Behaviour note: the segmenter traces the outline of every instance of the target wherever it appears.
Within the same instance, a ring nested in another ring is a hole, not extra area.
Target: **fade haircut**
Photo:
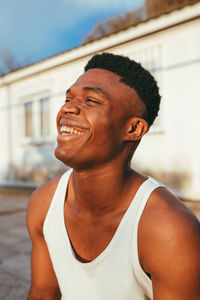
[[[108,70],[119,75],[121,77],[120,81],[124,83],[134,89],[146,107],[146,112],[143,117],[148,123],[149,127],[152,125],[155,119],[158,114],[161,96],[160,98],[159,91],[156,81],[153,76],[146,70],[141,66],[141,64],[129,59],[128,57],[119,55],[115,55],[110,53],[103,53],[101,54],[96,54],[90,59],[85,67],[85,72],[91,69],[98,68]]]

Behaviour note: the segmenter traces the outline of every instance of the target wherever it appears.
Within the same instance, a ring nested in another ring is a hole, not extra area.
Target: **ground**
[[[26,228],[26,208],[31,191],[12,190],[0,190],[0,226],[1,230],[0,239],[0,300],[21,300],[26,298],[30,282],[30,259],[31,245]]]
[[[30,283],[30,265],[31,243],[26,228],[26,209],[29,197],[32,191],[28,190],[12,190],[14,189],[6,190],[0,189],[0,226],[1,230],[0,237],[0,300],[19,300],[26,299]],[[191,202],[187,201],[185,203],[197,216],[200,220],[200,201],[196,202]]]

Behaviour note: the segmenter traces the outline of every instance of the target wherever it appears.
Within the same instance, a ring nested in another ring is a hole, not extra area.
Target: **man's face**
[[[129,118],[133,115],[134,103],[138,101],[138,97],[133,89],[119,81],[121,77],[114,73],[103,69],[91,69],[82,75],[66,92],[66,101],[59,112],[57,118],[57,123],[58,135],[57,140],[58,144],[55,153],[56,157],[67,165],[71,167],[79,169],[86,168],[90,168],[110,161],[117,157],[123,151],[124,145],[124,136],[127,129],[127,123]]]

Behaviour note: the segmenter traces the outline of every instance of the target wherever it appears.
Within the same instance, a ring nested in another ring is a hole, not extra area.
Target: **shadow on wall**
[[[151,170],[142,171],[144,172],[142,173],[145,174],[154,178],[158,181],[163,183],[173,192],[175,191],[179,193],[177,194],[182,194],[183,191],[187,189],[191,188],[192,182],[192,177],[189,173],[179,172],[172,172],[168,173],[163,171],[157,171],[152,172]]]
[[[13,164],[10,166],[9,175],[7,178],[11,178],[10,173],[12,174],[12,179],[16,181],[24,182],[29,183],[40,184],[52,179],[62,174],[66,171],[67,167],[56,159],[54,155],[54,147],[47,145],[43,146],[39,145],[41,146],[28,147],[24,150],[23,157],[21,161],[17,164]]]
[[[27,147],[24,151],[22,160],[19,164],[11,165],[10,168],[8,179],[12,179],[12,181],[19,182],[17,181],[39,185],[52,179],[63,174],[68,168],[54,157],[54,146],[50,145],[39,145],[37,146],[31,146]],[[162,171],[142,170],[142,173],[150,176],[165,184],[174,193],[179,195],[184,194],[184,190],[188,190],[192,184],[192,177],[190,174],[182,172],[173,172],[169,173]]]

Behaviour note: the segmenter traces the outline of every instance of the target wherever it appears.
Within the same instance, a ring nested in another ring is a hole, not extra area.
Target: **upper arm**
[[[152,275],[152,280],[154,296],[154,300],[169,300],[184,300],[188,299],[195,300],[200,299],[200,240],[198,231],[193,224],[190,228],[186,228],[187,224],[183,224],[183,229],[175,229],[171,236],[170,234],[163,239],[161,246],[159,242],[160,250],[157,254],[157,258],[152,264],[150,268],[150,272]],[[180,232],[185,228],[184,232]]]
[[[172,198],[166,202],[162,199],[163,195],[162,193],[157,195],[158,201],[160,202],[155,201],[156,204],[153,211],[151,211],[151,224],[146,224],[150,227],[147,238],[147,243],[144,244],[146,249],[143,252],[142,264],[145,271],[151,274],[153,288],[154,300],[195,300],[200,299],[200,225],[198,220],[180,203],[170,194],[167,191],[164,197]],[[147,223],[149,222],[148,220],[149,216],[147,216]],[[157,206],[157,212],[155,210]]]
[[[27,212],[27,226],[32,242],[31,272],[31,286],[29,294],[28,299],[44,299],[52,300],[61,299],[60,291],[56,277],[53,268],[46,243],[43,234],[43,225],[49,205],[49,200],[46,195],[49,191],[44,187],[43,187],[34,192],[30,199]]]

